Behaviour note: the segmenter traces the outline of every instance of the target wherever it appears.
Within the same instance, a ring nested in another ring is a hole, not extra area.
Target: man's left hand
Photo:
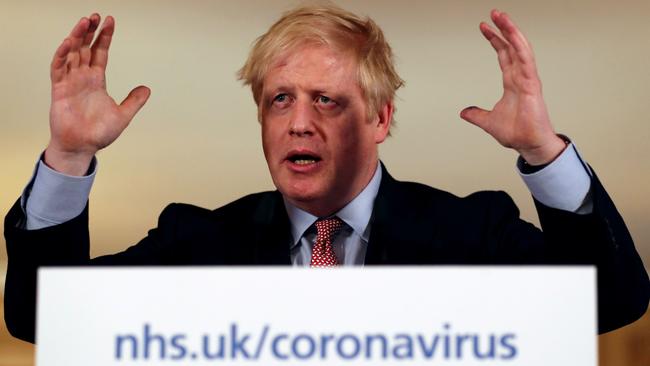
[[[562,152],[566,145],[564,141],[556,135],[550,121],[542,93],[542,85],[537,72],[533,51],[528,41],[506,13],[492,10],[491,18],[500,33],[483,21],[480,25],[481,32],[497,52],[499,64],[502,71],[504,92],[502,97],[490,111],[475,107],[468,107],[461,111],[462,118],[486,131],[502,145],[517,150],[525,161],[532,165],[543,165],[551,162]]]

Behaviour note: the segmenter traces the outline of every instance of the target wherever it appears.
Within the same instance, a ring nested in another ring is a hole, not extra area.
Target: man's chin
[[[280,191],[285,199],[291,203],[297,206],[306,205],[310,205],[322,199],[320,195],[315,192],[305,191],[284,190],[280,189]]]
[[[298,189],[293,188],[291,189],[279,189],[286,201],[287,201],[294,206],[317,216],[325,216],[330,209],[331,199],[327,199],[325,194],[321,191],[316,190]]]
[[[292,174],[289,172],[281,172],[285,174],[280,174],[276,177],[279,179],[274,179],[274,183],[283,196],[291,201],[302,202],[310,202],[324,197],[326,192],[324,188],[326,185],[320,177]]]

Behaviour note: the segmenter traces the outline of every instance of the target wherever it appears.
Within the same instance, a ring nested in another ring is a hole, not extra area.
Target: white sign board
[[[46,268],[39,271],[37,346],[37,365],[222,365],[449,365],[596,365],[595,269],[588,267],[454,267],[403,267],[345,268],[330,270],[266,267]]]

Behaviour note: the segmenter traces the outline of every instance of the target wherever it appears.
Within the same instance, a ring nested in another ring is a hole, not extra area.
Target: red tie
[[[333,267],[339,265],[332,245],[332,238],[342,227],[343,223],[338,217],[331,217],[333,218],[324,219],[316,221],[317,235],[316,242],[312,249],[311,263],[310,265],[312,268],[317,267]]]

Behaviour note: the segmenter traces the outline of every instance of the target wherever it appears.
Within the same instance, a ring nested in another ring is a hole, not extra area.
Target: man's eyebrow
[[[265,83],[262,89],[262,95],[272,94],[280,91],[285,92],[293,92],[297,90],[305,90],[310,94],[326,94],[332,96],[336,95],[342,97],[351,94],[351,90],[334,82],[329,82],[309,83],[313,85],[296,85],[295,83],[287,82],[280,80]]]
[[[274,93],[280,91],[285,91],[290,90],[293,88],[283,83],[274,83],[276,84],[271,84],[268,86],[264,86],[262,90],[262,94],[269,93]]]

